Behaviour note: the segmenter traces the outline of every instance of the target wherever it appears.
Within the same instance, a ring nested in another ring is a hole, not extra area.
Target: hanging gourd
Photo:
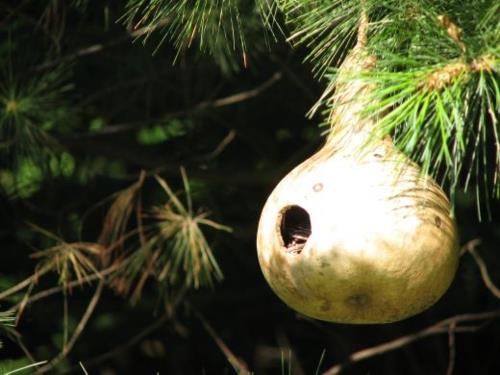
[[[331,120],[332,127],[324,147],[318,152],[291,171],[276,187],[269,197],[263,209],[258,227],[257,242],[259,262],[264,275],[273,290],[288,305],[302,314],[322,320],[346,323],[383,323],[397,321],[421,312],[437,301],[448,288],[455,274],[459,258],[456,227],[451,215],[448,199],[440,187],[414,163],[397,150],[389,138],[374,138],[375,119],[362,115],[361,111],[369,105],[371,85],[359,79],[349,79],[354,73],[369,70],[374,64],[374,59],[364,52],[367,20],[360,22],[357,44],[340,68],[333,100],[334,104]]]

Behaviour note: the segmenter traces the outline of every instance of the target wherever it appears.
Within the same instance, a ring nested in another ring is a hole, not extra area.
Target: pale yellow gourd
[[[335,107],[332,117],[332,130],[324,147],[318,152],[291,171],[276,187],[269,197],[262,212],[258,228],[257,245],[259,262],[264,275],[270,286],[285,303],[302,314],[322,320],[346,323],[383,323],[397,321],[421,312],[437,301],[446,291],[453,279],[459,259],[456,227],[451,215],[448,199],[440,187],[428,176],[422,174],[421,169],[395,148],[391,139],[373,139],[374,119],[360,114],[370,99],[370,86],[361,80],[341,78],[353,72],[371,68],[375,61],[363,52],[364,40],[358,36],[358,44],[343,64],[334,97]]]

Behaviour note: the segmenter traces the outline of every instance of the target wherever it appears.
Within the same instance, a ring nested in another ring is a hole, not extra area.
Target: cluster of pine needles
[[[98,279],[103,280],[118,293],[128,296],[136,303],[140,298],[147,281],[153,280],[164,297],[169,295],[164,290],[188,290],[213,285],[214,282],[222,280],[223,275],[204,233],[203,227],[230,232],[231,229],[208,218],[208,212],[194,209],[191,194],[191,189],[185,170],[181,167],[184,201],[164,179],[157,175],[152,176],[165,195],[165,203],[147,209],[143,209],[141,193],[146,176],[143,172],[136,182],[113,195],[111,204],[107,211],[99,238],[94,242],[67,242],[54,234],[34,224],[28,223],[31,229],[49,239],[54,244],[43,250],[32,252],[32,258],[39,260],[34,275],[31,280],[33,286],[43,275],[55,272],[59,278],[59,283],[65,293],[69,293],[73,287],[80,286]]]

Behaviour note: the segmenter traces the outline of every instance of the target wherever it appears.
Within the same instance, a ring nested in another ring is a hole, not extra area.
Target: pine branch
[[[380,117],[377,126],[378,136],[393,135],[397,146],[422,165],[424,172],[449,182],[452,191],[461,183],[466,189],[472,177],[476,187],[480,185],[489,186],[494,191],[498,191],[499,180],[496,173],[488,172],[488,168],[500,169],[498,113],[499,113],[498,74],[495,70],[496,62],[491,60],[486,56],[477,59],[468,64],[460,61],[402,72],[387,72],[378,70],[364,73],[362,78],[373,84],[375,88],[372,93],[372,104],[365,109],[365,115]],[[490,142],[496,151],[492,154],[484,149],[485,142]]]
[[[310,48],[306,61],[314,63],[314,71],[320,78],[329,67],[333,66],[344,59],[348,52],[355,42],[361,10],[359,1],[340,0],[330,1],[318,0],[314,1],[286,0],[276,0],[279,9],[284,15],[286,24],[290,29],[289,41],[294,45],[304,45]]]
[[[241,60],[243,67],[247,66],[248,49],[246,40],[247,34],[253,33],[262,28],[262,23],[255,3],[241,0],[197,0],[193,1],[187,0],[129,0],[124,20],[134,29],[146,26],[154,29],[158,23],[164,23],[163,34],[160,44],[168,39],[178,51],[177,58],[180,53],[196,44],[199,49],[213,56],[220,67],[227,72],[238,70],[238,65],[232,57],[236,56]],[[149,32],[144,41],[150,36]]]
[[[232,231],[229,227],[217,223],[207,218],[208,214],[204,212],[195,212],[193,206],[190,187],[185,171],[182,167],[181,172],[184,187],[185,203],[177,196],[166,181],[158,176],[154,177],[168,198],[168,203],[156,207],[143,217],[151,219],[153,223],[143,227],[144,239],[137,250],[131,253],[129,257],[129,264],[123,272],[126,293],[132,288],[132,301],[138,301],[146,282],[151,277],[159,283],[168,286],[181,286],[187,288],[198,288],[202,286],[212,285],[214,281],[220,281],[223,277],[222,272],[205,237],[202,227],[210,227],[215,230]]]
[[[99,273],[92,274],[87,276],[81,280],[75,280],[68,282],[65,286],[61,285],[53,287],[46,289],[32,295],[24,301],[17,304],[10,308],[6,313],[11,314],[19,311],[23,307],[30,305],[34,303],[45,299],[49,297],[58,293],[62,293],[69,288],[73,288],[79,286],[81,286],[85,283],[89,283],[94,281],[103,279],[105,277],[113,274],[128,264],[126,260],[124,262],[115,264],[105,269],[99,271]]]
[[[74,112],[67,100],[68,93],[73,87],[68,81],[69,76],[67,67],[59,66],[40,75],[24,78],[13,70],[12,66],[14,62],[9,60],[0,79],[0,150],[7,153],[13,164],[18,166],[24,161],[34,161],[40,167],[46,167],[46,161],[59,146],[50,133],[57,132],[64,133],[71,129],[75,122]]]

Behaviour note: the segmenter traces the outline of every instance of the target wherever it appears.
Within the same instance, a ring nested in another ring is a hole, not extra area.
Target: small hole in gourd
[[[300,254],[311,234],[311,224],[309,215],[306,210],[296,205],[286,207],[283,211],[280,228],[280,230],[284,245],[287,253],[296,254]]]

